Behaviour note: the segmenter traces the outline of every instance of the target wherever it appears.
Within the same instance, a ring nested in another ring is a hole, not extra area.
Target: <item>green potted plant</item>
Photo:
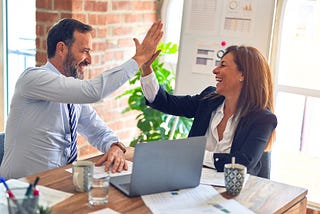
[[[52,212],[51,208],[39,205],[38,208],[37,212],[35,213],[38,214],[51,214]]]
[[[189,131],[192,124],[192,119],[181,117],[176,117],[171,115],[165,114],[146,106],[145,100],[139,81],[141,73],[140,69],[137,74],[129,82],[130,85],[139,85],[131,89],[127,90],[122,94],[117,97],[118,98],[129,95],[128,102],[128,107],[124,109],[123,113],[133,110],[139,111],[137,118],[136,116],[137,123],[137,127],[140,131],[139,135],[134,138],[130,143],[130,146],[135,146],[139,142],[146,142],[164,139],[178,139],[187,137]],[[175,80],[175,76],[174,72],[165,68],[165,64],[161,60],[164,55],[173,54],[178,53],[178,46],[169,42],[167,43],[160,43],[158,47],[161,51],[159,57],[152,63],[152,67],[158,80],[160,85],[165,88],[168,93],[173,93],[173,91]]]

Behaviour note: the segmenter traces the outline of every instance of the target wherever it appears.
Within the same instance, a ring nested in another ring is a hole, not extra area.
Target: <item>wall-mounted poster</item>
[[[262,1],[258,0],[185,0],[184,4],[181,33],[176,83],[175,94],[195,94],[200,92],[206,87],[210,85],[215,85],[215,80],[212,71],[219,62],[223,54],[226,47],[232,45],[250,45],[256,47],[268,58],[272,32],[274,16],[275,0]]]

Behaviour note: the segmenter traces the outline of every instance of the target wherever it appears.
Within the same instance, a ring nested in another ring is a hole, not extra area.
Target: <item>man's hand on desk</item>
[[[124,149],[116,145],[115,146],[111,146],[107,152],[94,164],[97,166],[101,166],[105,161],[105,171],[109,171],[109,170],[112,165],[111,173],[120,172],[123,170],[128,170],[128,166],[125,157]]]

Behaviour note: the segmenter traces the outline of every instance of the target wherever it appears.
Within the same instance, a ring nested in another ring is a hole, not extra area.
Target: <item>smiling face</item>
[[[92,37],[90,33],[89,32],[85,33],[81,33],[75,30],[74,35],[74,41],[71,46],[66,50],[68,50],[64,58],[63,63],[63,68],[65,76],[71,76],[75,78],[82,79],[84,78],[84,71],[86,66],[90,64],[91,64],[91,57],[90,52],[92,49]]]
[[[232,53],[230,52],[225,55],[221,60],[221,61],[217,67],[213,70],[213,72],[216,76],[216,92],[221,95],[225,96],[227,98],[236,96],[238,98],[240,94],[242,87],[242,83],[244,79],[242,72],[238,70],[237,64],[235,63],[234,58]]]

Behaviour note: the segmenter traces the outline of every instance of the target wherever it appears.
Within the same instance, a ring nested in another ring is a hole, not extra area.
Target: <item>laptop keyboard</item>
[[[119,184],[119,186],[120,186],[124,189],[128,191],[129,191],[130,183],[122,183],[124,184]]]

